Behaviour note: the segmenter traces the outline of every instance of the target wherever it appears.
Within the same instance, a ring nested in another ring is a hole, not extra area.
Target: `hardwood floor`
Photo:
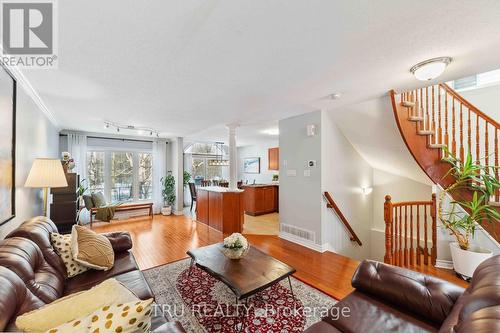
[[[188,216],[171,216],[167,217],[156,215],[152,218],[138,218],[108,223],[94,223],[93,230],[103,232],[126,230],[130,232],[134,245],[132,250],[141,269],[146,269],[185,258],[188,249],[220,242],[223,238],[221,233],[193,220]],[[320,253],[288,241],[281,239],[277,236],[261,235],[246,235],[252,245],[282,261],[296,268],[295,277],[337,299],[343,298],[353,290],[350,283],[353,274],[359,263],[355,260],[341,255],[330,252]],[[467,283],[460,279],[451,271],[430,267],[421,270],[425,273],[439,277],[465,287]]]

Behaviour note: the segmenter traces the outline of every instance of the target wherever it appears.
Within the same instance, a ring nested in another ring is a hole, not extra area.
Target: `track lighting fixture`
[[[151,137],[155,136],[158,138],[160,137],[158,131],[154,129],[145,127],[139,127],[131,125],[126,125],[107,121],[104,122],[104,127],[105,129],[114,128],[119,133],[121,129],[125,129],[127,131],[135,131],[140,135],[147,135],[148,132]]]

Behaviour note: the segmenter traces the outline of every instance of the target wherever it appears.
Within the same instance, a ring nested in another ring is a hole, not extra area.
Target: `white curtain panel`
[[[86,159],[87,153],[87,136],[80,134],[70,133],[67,135],[68,141],[68,151],[71,155],[75,162],[75,167],[73,171],[80,176],[80,181],[87,179],[87,163]],[[84,208],[80,213],[80,221],[85,223],[90,220],[89,212]],[[88,182],[85,182],[85,186],[88,186]]]
[[[160,180],[163,177],[167,174],[166,166],[167,158],[167,149],[166,140],[157,140],[153,142],[153,194],[153,210],[155,214],[160,212],[163,205],[162,188]]]
[[[71,155],[75,162],[75,168],[73,171],[80,175],[80,181],[87,178],[86,166],[87,146],[87,135],[69,133],[67,136],[68,140],[68,151]]]

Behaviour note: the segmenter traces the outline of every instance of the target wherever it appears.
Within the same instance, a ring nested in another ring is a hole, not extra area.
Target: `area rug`
[[[249,332],[269,333],[274,332],[301,332],[325,316],[329,308],[335,304],[336,300],[292,277],[291,281],[293,290],[293,296],[290,291],[287,279],[251,297],[246,301],[237,302],[233,293],[227,286],[195,266],[189,276],[189,259],[179,261],[143,271],[144,275],[152,289],[157,305],[156,311],[163,311],[167,319],[180,321],[187,332],[199,333],[204,332],[216,333]]]

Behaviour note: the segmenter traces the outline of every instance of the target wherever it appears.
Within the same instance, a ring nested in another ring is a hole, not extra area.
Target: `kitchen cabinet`
[[[275,148],[269,148],[268,151],[268,169],[271,170],[279,170],[279,148],[277,147]]]
[[[276,212],[278,211],[278,198],[279,186],[275,185],[247,185],[243,186],[243,190],[244,188],[245,213],[254,216],[266,214]]]

